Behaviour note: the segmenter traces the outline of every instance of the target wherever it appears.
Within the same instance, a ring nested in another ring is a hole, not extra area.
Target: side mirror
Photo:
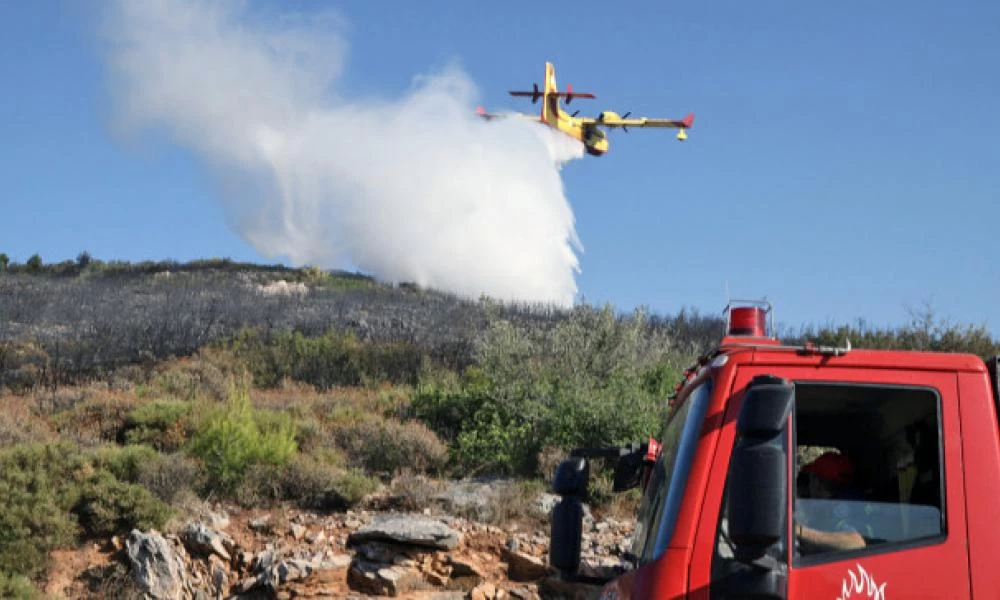
[[[550,554],[550,564],[564,574],[575,574],[579,569],[582,545],[583,517],[584,513],[582,499],[586,492],[589,479],[589,465],[584,457],[572,457],[563,461],[557,468],[553,483],[553,490],[562,497],[553,509],[551,519]]]
[[[788,419],[794,404],[794,385],[788,381],[774,376],[758,376],[751,381],[746,390],[737,424],[737,442],[733,452],[729,475],[728,516],[729,535],[736,549],[737,558],[744,561],[753,561],[763,556],[769,547],[781,540],[786,527],[786,512],[788,484],[788,451],[785,441]]]

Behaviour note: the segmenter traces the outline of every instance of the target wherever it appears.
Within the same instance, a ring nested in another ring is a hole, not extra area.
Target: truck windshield
[[[649,485],[638,514],[633,551],[640,564],[656,559],[665,551],[672,535],[699,436],[708,406],[712,383],[710,378],[693,390],[689,397],[668,418],[662,438],[662,450],[653,472]]]

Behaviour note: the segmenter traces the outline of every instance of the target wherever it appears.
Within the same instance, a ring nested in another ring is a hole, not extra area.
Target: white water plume
[[[582,145],[545,127],[515,118],[486,122],[473,113],[476,88],[468,76],[456,67],[414,78],[413,86],[398,98],[357,98],[338,83],[348,49],[336,15],[262,15],[244,3],[185,0],[118,1],[109,11],[105,32],[109,45],[107,57],[119,124],[129,131],[156,128],[196,153],[222,181],[222,199],[236,231],[263,255],[331,268],[352,265],[385,281],[407,281],[475,298],[482,294],[505,299],[571,305],[576,292],[577,248],[573,214],[564,194],[558,167],[582,154]]]

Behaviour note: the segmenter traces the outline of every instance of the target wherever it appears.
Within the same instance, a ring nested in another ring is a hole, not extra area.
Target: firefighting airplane
[[[513,115],[543,123],[583,143],[587,152],[592,155],[599,156],[605,154],[609,148],[609,142],[605,133],[601,128],[622,128],[626,133],[629,127],[662,127],[679,129],[676,138],[683,142],[687,137],[686,130],[692,127],[695,115],[691,113],[681,120],[677,120],[641,117],[637,118],[628,118],[631,113],[627,111],[623,116],[611,111],[601,112],[596,118],[576,116],[580,111],[569,114],[562,109],[559,103],[559,98],[565,98],[566,105],[570,104],[574,98],[597,98],[593,93],[575,92],[569,84],[564,92],[559,92],[556,83],[554,65],[547,61],[545,68],[545,80],[544,89],[540,90],[537,84],[533,84],[533,91],[510,91],[511,96],[522,97],[530,97],[533,104],[542,99],[541,113],[538,117],[514,112]],[[482,118],[491,119],[509,116],[504,114],[488,113],[481,106],[476,111]]]

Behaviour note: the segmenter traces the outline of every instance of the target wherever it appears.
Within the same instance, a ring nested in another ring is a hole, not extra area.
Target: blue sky
[[[994,306],[1000,291],[1000,270],[994,257],[994,228],[1000,220],[1000,120],[994,112],[1000,86],[1000,4],[985,2],[753,2],[621,3],[328,2],[300,1],[291,5],[305,11],[332,6],[340,12],[350,48],[341,87],[359,97],[392,98],[409,88],[413,76],[456,62],[473,78],[488,109],[534,109],[506,96],[506,90],[541,82],[544,60],[554,61],[560,85],[597,93],[598,100],[572,104],[586,113],[608,109],[655,116],[698,115],[688,141],[680,145],[669,131],[612,132],[609,155],[571,162],[562,175],[582,243],[580,293],[590,302],[612,302],[621,310],[643,305],[664,313],[686,306],[713,313],[725,304],[727,287],[733,297],[767,297],[775,304],[778,320],[789,325],[865,320],[879,326],[905,323],[907,308],[930,303],[941,317],[1000,329]],[[83,249],[103,259],[190,259],[219,256],[269,263],[228,227],[212,180],[191,152],[154,139],[138,144],[115,135],[92,4],[81,2],[0,2],[4,33],[0,38],[0,176],[0,251],[21,262],[37,251],[47,262],[73,258]],[[268,15],[279,5],[251,4]]]

